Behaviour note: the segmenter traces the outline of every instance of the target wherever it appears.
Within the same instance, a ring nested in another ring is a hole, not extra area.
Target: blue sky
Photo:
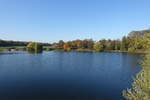
[[[0,0],[0,39],[11,40],[35,41],[46,42],[54,42],[60,40],[66,40],[64,41],[79,39],[91,38],[97,40],[105,38],[116,39],[120,38],[125,35],[127,35],[130,31],[135,30],[139,30],[146,29],[150,27],[150,0]]]

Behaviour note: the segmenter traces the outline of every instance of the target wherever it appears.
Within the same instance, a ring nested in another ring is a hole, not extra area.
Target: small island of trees
[[[27,47],[27,51],[30,53],[41,53],[43,51],[43,47],[42,44],[37,43],[33,42],[32,42],[28,44]]]

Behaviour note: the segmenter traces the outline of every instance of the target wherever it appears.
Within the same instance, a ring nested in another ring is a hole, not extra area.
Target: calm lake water
[[[121,93],[125,89],[131,87],[132,78],[136,73],[140,71],[139,63],[142,56],[136,54],[118,53],[82,53],[72,52],[68,53],[62,52],[44,52],[41,54],[28,54],[25,52],[1,52],[0,55],[0,100],[124,100]]]

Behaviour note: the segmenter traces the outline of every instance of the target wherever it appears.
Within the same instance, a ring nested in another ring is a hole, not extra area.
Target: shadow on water
[[[121,53],[86,53],[68,52],[70,53],[62,52],[44,52],[40,54],[29,54],[25,53],[11,56],[10,55],[0,56],[0,100],[123,100],[121,94],[122,90],[127,88],[131,86],[132,78],[140,69],[138,63],[139,59],[141,59],[140,55],[136,55]]]

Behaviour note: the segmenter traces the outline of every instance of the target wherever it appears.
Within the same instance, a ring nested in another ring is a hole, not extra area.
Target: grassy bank
[[[24,46],[13,46],[11,47],[0,47],[0,51],[5,51],[13,49],[18,50],[23,50],[27,48]]]
[[[146,51],[142,50],[137,50],[130,52],[132,51],[129,51],[125,50],[127,51],[121,50],[109,50],[104,52],[110,52],[123,53],[136,53],[143,54],[148,53]]]
[[[123,96],[128,100],[150,100],[150,53],[149,53],[150,51],[148,51],[143,60],[141,66],[142,66],[142,70],[138,73],[134,79],[134,82],[132,84],[132,88],[128,89],[124,91],[123,92]]]

